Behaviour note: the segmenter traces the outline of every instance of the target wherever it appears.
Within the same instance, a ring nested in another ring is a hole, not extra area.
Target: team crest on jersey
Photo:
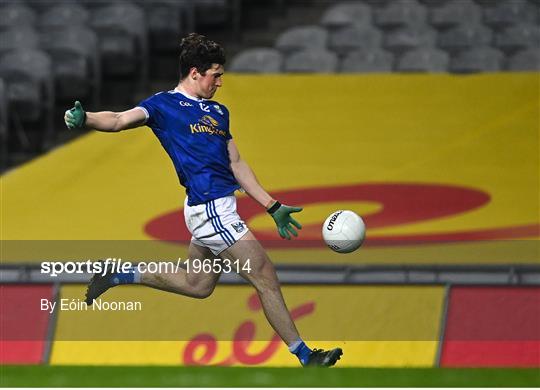
[[[224,115],[222,109],[221,111],[221,107],[220,106],[216,104],[217,105],[213,105],[213,107],[220,115]]]
[[[242,222],[238,222],[236,223],[232,223],[231,225],[235,230],[237,233],[241,233],[245,228],[244,224]]]
[[[217,127],[219,123],[218,122],[218,121],[213,118],[209,115],[205,115],[199,120],[202,124],[213,127]]]

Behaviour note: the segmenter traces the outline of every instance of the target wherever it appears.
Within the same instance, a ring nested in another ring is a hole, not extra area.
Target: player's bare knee
[[[213,292],[215,288],[216,283],[206,280],[196,280],[189,283],[189,292],[192,297],[200,299],[204,299],[210,296]]]
[[[213,289],[204,289],[202,290],[195,290],[190,293],[191,297],[198,299],[205,299],[209,297],[213,293]]]

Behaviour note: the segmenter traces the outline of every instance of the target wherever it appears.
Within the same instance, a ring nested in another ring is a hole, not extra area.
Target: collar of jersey
[[[173,91],[175,93],[177,93],[181,94],[187,98],[198,102],[204,101],[207,99],[201,98],[200,99],[190,95],[175,88]]]

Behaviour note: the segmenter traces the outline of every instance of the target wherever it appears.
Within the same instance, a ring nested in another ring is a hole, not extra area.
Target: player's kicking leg
[[[251,283],[256,289],[266,317],[273,328],[288,346],[290,351],[295,354],[303,366],[321,366],[326,367],[334,365],[340,358],[343,350],[337,348],[327,351],[319,349],[309,349],[300,337],[283,298],[279,282],[273,265],[263,248],[251,232],[247,232],[241,239],[222,253],[222,258],[239,260],[241,268],[249,258],[250,271],[241,271],[241,276]]]
[[[179,269],[178,272],[147,273],[139,274],[135,268],[126,273],[114,273],[111,266],[102,273],[93,276],[88,286],[86,294],[86,301],[87,305],[92,305],[94,300],[96,299],[109,289],[122,284],[128,284],[137,283],[158,289],[196,298],[205,298],[211,295],[219,278],[220,274],[212,272],[208,273],[189,273],[184,269]],[[199,259],[216,258],[209,249],[190,243],[189,254],[189,259]]]

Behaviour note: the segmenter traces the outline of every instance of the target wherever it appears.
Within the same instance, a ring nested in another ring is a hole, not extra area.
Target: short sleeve
[[[160,94],[156,94],[140,102],[140,103],[136,106],[144,111],[146,117],[145,124],[150,127],[153,128],[156,124],[157,119],[159,115],[158,111],[159,107],[157,103],[157,96]]]

